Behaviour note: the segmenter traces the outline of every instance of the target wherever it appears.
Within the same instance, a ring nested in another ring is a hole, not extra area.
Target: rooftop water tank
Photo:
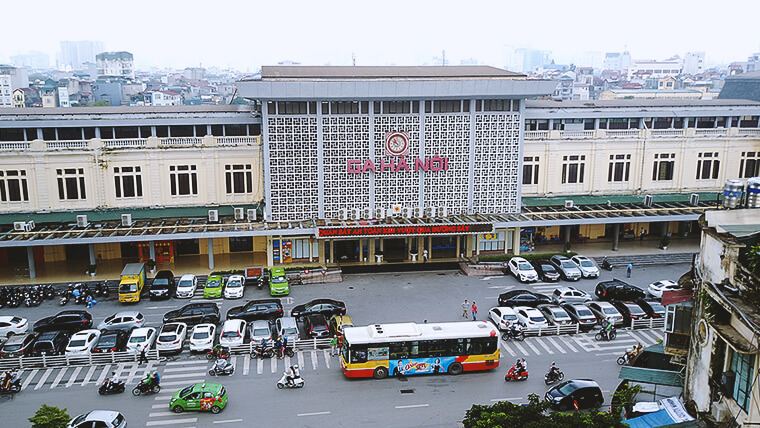
[[[760,177],[754,177],[747,180],[747,199],[746,208],[760,208]]]
[[[731,209],[739,207],[739,204],[741,200],[744,186],[743,182],[739,180],[727,180],[724,188],[723,203],[723,207]]]

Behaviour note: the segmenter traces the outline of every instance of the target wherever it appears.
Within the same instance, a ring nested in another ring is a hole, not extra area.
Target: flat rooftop
[[[414,79],[499,78],[517,78],[525,77],[525,75],[490,66],[262,66],[261,80],[304,79],[312,80],[317,79]]]

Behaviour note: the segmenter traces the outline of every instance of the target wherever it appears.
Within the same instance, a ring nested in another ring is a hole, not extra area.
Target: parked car
[[[513,276],[521,282],[533,282],[539,280],[538,274],[530,263],[524,258],[515,256],[511,258],[508,263],[508,267]]]
[[[192,298],[196,292],[197,286],[197,277],[193,274],[184,274],[180,279],[176,287],[175,292],[175,297],[180,298]]]
[[[547,320],[552,325],[569,325],[574,323],[573,319],[572,319],[564,309],[557,305],[546,304],[538,305],[538,308]]]
[[[548,261],[544,260],[535,260],[531,262],[540,279],[547,282],[555,282],[560,280],[560,275],[554,265]]]
[[[149,289],[149,298],[152,300],[165,299],[169,299],[176,291],[175,278],[173,272],[169,270],[161,270],[156,275],[153,280]]]
[[[164,314],[163,319],[163,323],[178,322],[182,322],[188,325],[194,325],[204,323],[209,323],[218,324],[220,321],[220,316],[219,309],[216,303],[208,302],[189,303],[179,309],[170,311]]]
[[[231,275],[228,279],[225,285],[224,290],[224,298],[230,299],[242,298],[244,294],[245,288],[245,278],[241,275]]]
[[[666,308],[662,304],[655,300],[649,299],[650,300],[642,299],[636,299],[632,301],[642,308],[646,314],[646,318],[664,318],[666,313]]]
[[[142,327],[145,320],[143,314],[137,311],[120,311],[104,319],[98,326],[98,330],[119,330],[130,331],[136,328]]]
[[[101,336],[92,351],[94,353],[117,352],[124,351],[126,347],[129,335],[128,333],[122,330],[107,330],[102,332],[101,331]]]
[[[92,316],[87,312],[83,310],[64,310],[53,316],[43,318],[34,323],[33,330],[36,332],[54,331],[63,330],[73,332],[91,328],[92,326]]]
[[[65,354],[71,356],[82,355],[86,355],[90,354],[100,338],[101,332],[96,329],[89,329],[80,331],[72,335],[65,349]]]
[[[592,301],[585,304],[597,318],[600,324],[605,318],[608,319],[617,326],[623,324],[623,317],[620,313],[611,303],[604,301]]]
[[[0,337],[10,337],[14,335],[25,334],[28,330],[29,325],[27,319],[25,318],[14,316],[0,316]]]
[[[181,352],[184,346],[185,340],[187,333],[187,324],[179,322],[163,324],[156,340],[156,346],[157,350],[163,353],[177,352]]]
[[[304,327],[306,331],[309,338],[325,338],[330,336],[329,326],[328,325],[327,320],[324,315],[320,314],[311,314],[303,316]]]
[[[251,342],[260,343],[264,339],[271,343],[273,337],[272,324],[270,320],[258,320],[251,322],[249,326],[250,330],[250,338]]]
[[[647,294],[651,296],[656,298],[661,299],[664,291],[672,291],[681,290],[682,288],[677,282],[670,280],[661,280],[652,283],[648,285],[647,290]]]
[[[138,353],[147,347],[149,349],[153,348],[157,338],[157,332],[155,328],[151,327],[142,327],[132,330],[132,331],[129,337],[126,349],[127,352]]]
[[[171,398],[169,404],[169,409],[175,413],[181,413],[188,410],[203,411],[209,411],[215,414],[219,413],[227,405],[228,396],[225,388],[221,384],[204,382],[194,384],[174,393]],[[210,406],[201,406],[201,400],[209,400]]]
[[[580,328],[592,328],[597,322],[596,316],[584,304],[578,303],[564,303],[560,305],[576,323],[580,324]]]
[[[247,330],[246,328],[247,324],[245,320],[239,319],[231,319],[226,321],[225,321],[220,330],[219,344],[226,347],[238,346],[244,344],[247,334]]]
[[[298,327],[296,318],[292,317],[283,317],[275,319],[275,328],[278,339],[279,338],[287,337],[288,343],[295,343],[296,340],[300,339],[300,333]]]
[[[221,298],[223,291],[223,277],[220,275],[212,275],[208,277],[204,287],[203,294],[203,298]]]
[[[213,348],[215,339],[216,327],[214,324],[207,323],[205,324],[199,324],[194,327],[193,328],[190,335],[189,346],[190,352],[199,352],[208,351]]]
[[[548,327],[548,323],[546,319],[541,312],[537,309],[532,307],[523,306],[519,306],[515,308],[515,312],[519,321],[528,328],[543,328]]]
[[[581,271],[578,267],[573,261],[566,257],[561,255],[555,255],[550,258],[550,261],[555,267],[558,271],[561,277],[566,280],[577,280],[581,279],[582,275]]]
[[[582,274],[582,278],[598,278],[600,273],[599,269],[591,259],[585,256],[579,255],[574,255],[571,259],[579,268]]]
[[[67,428],[127,428],[127,422],[125,417],[120,412],[109,410],[94,410],[78,416],[74,418],[68,423]]]
[[[515,312],[512,307],[503,307],[494,307],[489,310],[489,317],[499,330],[505,330],[513,323],[518,320]]]
[[[286,273],[284,268],[278,267],[269,269],[269,276],[270,296],[289,295],[290,290],[288,281]]]
[[[629,326],[632,324],[632,320],[638,320],[646,318],[646,312],[638,305],[632,302],[618,301],[614,300],[609,302],[620,312],[624,319],[623,323],[625,326]]]
[[[545,395],[545,399],[549,404],[551,408],[562,411],[573,409],[575,403],[577,403],[579,409],[592,408],[599,408],[604,402],[604,398],[600,387],[596,382],[590,379],[574,379],[559,383],[548,390]]]
[[[295,306],[291,311],[291,316],[296,318],[307,315],[316,314],[320,314],[329,317],[335,315],[346,315],[346,307],[344,302],[330,299],[315,299],[307,303]]]
[[[63,354],[69,341],[70,333],[66,331],[48,331],[40,334],[35,341],[30,350],[29,356],[33,357],[44,356],[42,355],[50,356]]]
[[[545,295],[536,293],[526,290],[512,290],[499,295],[498,300],[499,306],[506,306],[510,307],[519,306],[528,306],[535,307],[540,304],[551,303],[551,299]]]
[[[557,304],[564,303],[584,303],[592,300],[591,296],[590,296],[585,292],[581,290],[576,289],[573,287],[561,287],[554,290],[552,294],[552,299],[553,303]]]
[[[36,337],[34,334],[26,333],[28,334],[15,335],[11,337],[4,343],[0,349],[0,358],[14,358],[28,355],[32,344],[34,343]]]
[[[280,299],[258,299],[256,300],[252,300],[241,306],[234,307],[228,310],[226,315],[226,319],[242,319],[248,321],[248,322],[260,319],[275,319],[283,316],[283,309]]]
[[[346,315],[334,315],[329,319],[330,329],[330,333],[334,336],[343,334],[343,327],[353,327],[354,325],[352,320],[350,316]]]
[[[601,300],[632,300],[638,298],[644,298],[645,294],[643,290],[638,287],[617,279],[599,282],[596,286],[595,291],[596,296]]]

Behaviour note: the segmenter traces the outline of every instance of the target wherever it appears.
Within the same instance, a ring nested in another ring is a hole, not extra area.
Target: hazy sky
[[[348,1],[234,1],[226,0],[206,1],[134,0],[127,2],[38,0],[31,3],[4,0],[3,15],[16,18],[3,20],[3,39],[0,45],[0,61],[7,61],[10,55],[36,50],[49,53],[53,65],[62,40],[101,40],[107,50],[133,52],[138,70],[152,67],[229,66],[245,71],[256,71],[262,65],[288,60],[310,65],[350,65],[354,53],[357,65],[413,65],[430,64],[445,50],[448,64],[458,64],[461,59],[475,58],[481,63],[504,67],[507,60],[507,46],[551,50],[557,63],[576,61],[589,51],[604,52],[629,50],[634,59],[662,59],[689,51],[705,51],[707,65],[745,60],[750,53],[760,51],[760,33],[757,28],[760,5],[756,0],[726,0],[721,2],[660,0],[641,0],[634,2],[588,0],[579,2],[550,0],[534,1],[503,0],[499,1],[416,1],[412,0]]]

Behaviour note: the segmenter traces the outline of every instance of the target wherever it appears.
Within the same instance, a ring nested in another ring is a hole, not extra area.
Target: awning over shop
[[[710,324],[715,330],[718,335],[730,346],[736,351],[745,354],[756,354],[760,352],[756,346],[743,337],[743,335],[733,327],[727,324]]]
[[[629,425],[630,428],[678,427],[682,428],[694,426],[698,426],[697,421],[687,413],[681,401],[677,397],[665,398],[658,403],[663,407],[661,410],[638,417],[625,420],[623,422]]]
[[[664,370],[625,366],[622,366],[618,378],[636,382],[677,387],[683,387],[684,381],[684,376],[676,371]]]

